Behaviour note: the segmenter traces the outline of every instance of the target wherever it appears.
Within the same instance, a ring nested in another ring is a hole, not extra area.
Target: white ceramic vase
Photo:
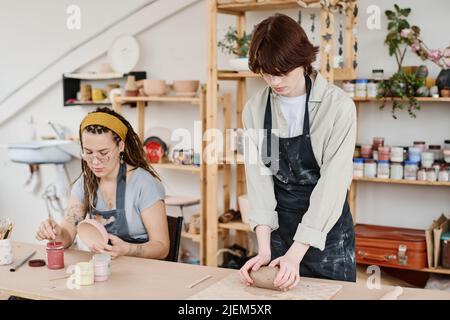
[[[248,58],[238,58],[234,59],[230,59],[229,63],[231,70],[238,71],[251,71],[249,70],[248,61],[249,63]]]

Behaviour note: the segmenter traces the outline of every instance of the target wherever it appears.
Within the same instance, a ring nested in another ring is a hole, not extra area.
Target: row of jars
[[[342,89],[352,98],[356,97],[361,98],[375,98],[380,92],[381,94],[380,84],[384,79],[384,71],[381,69],[373,69],[372,72],[372,79],[359,79],[347,81],[344,81]]]
[[[418,162],[409,160],[402,162],[390,162],[387,160],[380,160],[376,161],[372,159],[354,158],[353,161],[353,177],[361,177],[391,179],[397,179],[414,180],[435,182],[436,181],[448,182],[450,174],[450,167],[441,163],[435,163],[430,167],[426,168],[422,166],[420,168]]]
[[[423,167],[430,168],[434,162],[443,162],[445,153],[445,162],[450,162],[447,154],[450,149],[450,140],[445,140],[444,150],[442,150],[440,145],[429,145],[428,148],[424,141],[414,141],[413,146],[407,147],[399,147],[401,146],[392,147],[384,146],[384,138],[377,137],[373,139],[373,145],[368,144],[357,145],[355,149],[354,157],[359,158],[379,160],[395,162],[402,162],[407,160],[417,162],[421,162]]]

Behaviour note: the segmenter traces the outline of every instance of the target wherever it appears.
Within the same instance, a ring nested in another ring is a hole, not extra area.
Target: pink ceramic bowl
[[[199,81],[197,80],[175,80],[172,85],[174,90],[177,95],[191,95],[196,94],[197,91],[199,87]]]
[[[90,249],[95,245],[102,247],[108,244],[108,238],[109,240],[108,234],[105,228],[102,224],[97,221],[93,219],[86,219],[79,223],[77,227],[77,231],[80,238]]]
[[[166,82],[165,80],[145,79],[147,80],[142,80],[143,92],[146,96],[160,96],[165,94],[166,92]]]

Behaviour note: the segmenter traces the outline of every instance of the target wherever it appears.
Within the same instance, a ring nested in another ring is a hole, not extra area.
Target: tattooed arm
[[[69,201],[69,206],[66,212],[64,219],[60,225],[53,220],[48,219],[42,222],[39,227],[36,233],[36,238],[39,240],[51,240],[55,241],[62,242],[65,248],[67,248],[71,246],[75,238],[77,230],[76,227],[79,222],[83,220],[86,214],[84,207],[78,200],[72,196]]]
[[[80,203],[78,199],[72,196],[71,196],[69,201],[69,205],[64,217],[64,219],[61,224],[62,233],[61,238],[57,240],[63,242],[65,248],[70,247],[75,239],[77,232],[77,227],[78,223],[85,219],[86,211],[82,203]]]
[[[147,231],[150,236],[150,240],[148,242],[141,244],[135,244],[127,243],[114,236],[110,236],[113,245],[111,254],[114,257],[120,255],[125,255],[144,258],[157,259],[165,259],[168,253],[170,244],[168,231],[167,218],[165,210],[165,206],[163,201],[158,201],[153,206],[142,211],[141,213],[144,225]]]

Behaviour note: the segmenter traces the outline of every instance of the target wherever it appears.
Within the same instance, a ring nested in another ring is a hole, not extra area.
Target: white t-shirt
[[[289,130],[289,137],[297,136],[303,134],[303,127],[305,110],[306,100],[306,94],[302,95],[293,97],[279,96],[280,106],[283,115],[288,124]]]

